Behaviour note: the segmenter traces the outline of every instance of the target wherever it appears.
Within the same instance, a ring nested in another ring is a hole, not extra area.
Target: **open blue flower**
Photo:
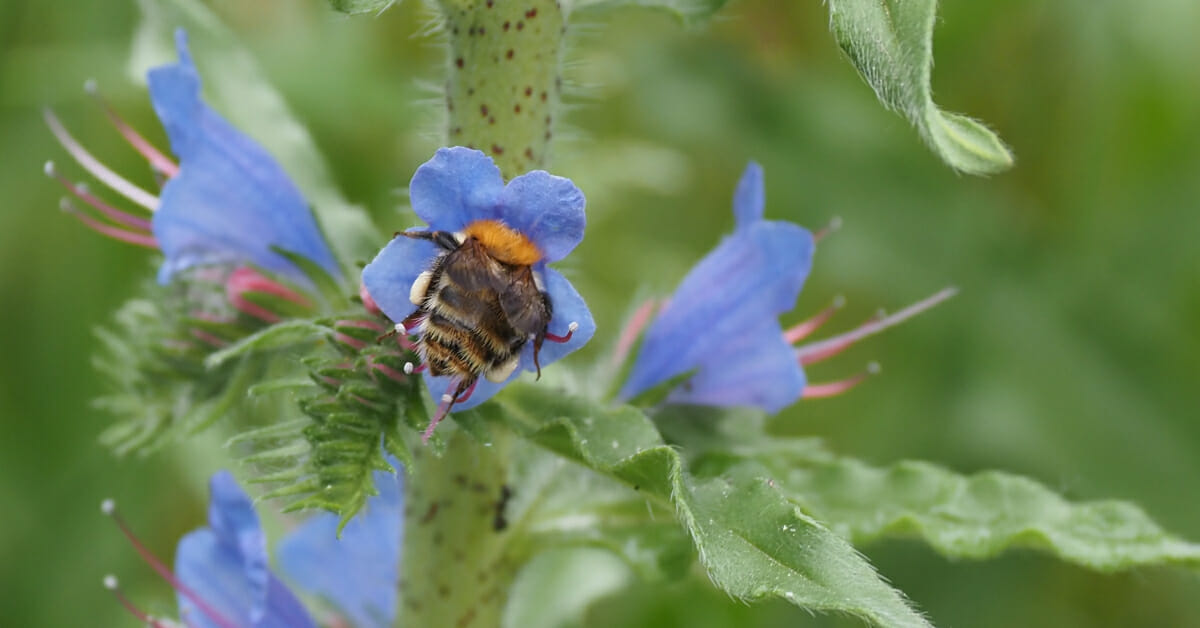
[[[736,230],[693,268],[645,332],[638,356],[618,396],[625,401],[680,376],[684,380],[667,394],[667,402],[728,407],[756,407],[774,413],[801,398],[828,397],[848,391],[876,370],[875,364],[856,376],[828,383],[808,384],[803,367],[836,355],[859,340],[897,324],[949,298],[957,291],[950,287],[890,315],[874,317],[858,327],[827,339],[794,346],[827,322],[841,305],[839,300],[811,318],[783,331],[777,319],[792,308],[810,271],[817,236],[794,224],[763,220],[764,193],[762,168],[752,161],[742,175],[733,198]],[[653,310],[653,302],[641,307],[618,344],[618,356],[625,355]]]
[[[324,512],[311,518],[286,537],[277,548],[279,564],[285,575],[300,588],[328,600],[344,613],[356,628],[391,628],[396,613],[398,572],[403,530],[403,477],[394,473],[375,470],[374,479],[378,495],[369,499],[364,509],[339,532],[340,516]],[[399,468],[397,460],[389,459],[394,467]]]
[[[150,70],[147,77],[152,105],[166,130],[174,153],[180,158],[179,172],[165,183],[152,224],[152,232],[166,258],[158,276],[163,283],[180,270],[196,265],[218,263],[252,263],[271,271],[297,277],[299,271],[287,259],[271,250],[272,246],[306,257],[337,277],[340,271],[303,196],[269,153],[210,108],[200,98],[201,83],[188,49],[186,33],[181,29],[175,33],[179,62]]]
[[[165,284],[178,272],[196,266],[214,264],[230,266],[252,264],[304,283],[307,277],[285,257],[273,251],[274,247],[308,258],[335,277],[340,275],[339,267],[302,195],[273,158],[262,147],[233,127],[200,99],[200,80],[188,50],[186,33],[181,29],[175,33],[180,62],[151,69],[147,75],[152,104],[166,130],[179,164],[163,154],[106,105],[106,113],[116,128],[166,182],[158,197],[104,166],[75,139],[48,108],[43,115],[52,133],[78,164],[123,198],[154,214],[148,219],[105,202],[99,195],[59,173],[52,162],[46,162],[45,171],[92,210],[83,211],[64,198],[61,206],[95,231],[124,242],[161,250],[166,258],[157,276]],[[96,92],[93,82],[86,89]]]
[[[459,232],[476,221],[497,221],[527,238],[541,255],[531,267],[540,276],[553,308],[547,332],[557,337],[570,337],[564,342],[549,342],[542,346],[537,361],[544,367],[583,346],[593,335],[596,327],[585,302],[567,279],[546,264],[563,259],[582,239],[585,224],[584,195],[570,180],[541,171],[528,172],[505,183],[496,164],[482,152],[462,147],[440,148],[432,159],[418,168],[410,184],[410,199],[415,213],[434,231]],[[429,269],[441,252],[433,242],[400,236],[393,239],[362,272],[363,283],[371,298],[392,321],[403,322],[418,309],[410,300],[410,289],[421,273]],[[480,378],[469,399],[455,406],[464,410],[487,400],[523,371],[536,371],[533,343],[526,343],[516,370],[505,382],[496,383]],[[434,377],[426,370],[424,377],[435,399],[453,386],[450,377]]]
[[[655,386],[689,372],[695,373],[667,397],[672,402],[722,406],[757,406],[774,413],[797,399],[805,387],[805,376],[777,320],[781,313],[792,309],[810,269],[815,245],[811,232],[791,223],[764,220],[763,176],[761,167],[751,162],[741,178],[732,201],[737,229],[689,272],[668,303],[646,331],[637,360],[618,396],[627,400]]]
[[[243,492],[228,472],[218,472],[210,480],[209,526],[191,532],[181,540],[176,550],[175,575],[182,586],[178,596],[181,617],[188,625],[200,628],[228,628],[232,626],[260,628],[301,628],[318,625],[293,594],[269,568],[266,541],[250,498]],[[325,597],[362,627],[389,626],[393,617],[401,520],[401,494],[396,474],[375,474],[380,494],[368,501],[367,510],[346,527],[341,542],[337,542],[335,529],[326,529],[324,514],[308,522],[284,543],[280,556],[286,570],[301,586]],[[314,569],[325,572],[323,578],[308,571]]]

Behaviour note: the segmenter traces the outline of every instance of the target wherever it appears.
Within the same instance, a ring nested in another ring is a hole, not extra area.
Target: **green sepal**
[[[266,352],[307,342],[315,342],[324,339],[329,329],[307,319],[293,319],[274,324],[240,340],[226,348],[213,352],[204,361],[205,366],[210,369],[216,368],[234,358],[250,354]]]
[[[271,245],[271,250],[287,259],[300,270],[305,277],[310,280],[317,291],[327,304],[337,309],[344,307],[348,301],[349,295],[339,282],[322,267],[305,256]]]

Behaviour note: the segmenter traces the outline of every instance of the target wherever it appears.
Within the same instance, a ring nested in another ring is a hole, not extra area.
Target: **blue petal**
[[[295,596],[269,571],[263,535],[250,500],[227,472],[219,472],[211,479],[210,527],[193,531],[181,539],[176,551],[175,572],[180,581],[208,607],[220,615],[227,623],[264,628],[307,627],[316,625]],[[221,624],[198,606],[192,599],[180,593],[178,599],[181,617],[190,625],[200,628],[218,628]]]
[[[586,223],[584,195],[571,180],[539,170],[527,173],[511,180],[505,188],[500,200],[502,217],[506,224],[528,237],[542,251],[544,262],[553,262],[565,258],[582,240]]]
[[[751,161],[746,168],[736,187],[733,201],[736,229],[740,230],[762,220],[764,214],[765,200],[764,180],[762,167],[755,162]]]
[[[368,499],[364,510],[345,526],[339,540],[337,532],[340,517],[326,513],[312,517],[282,541],[276,551],[283,572],[301,588],[325,598],[342,611],[357,628],[390,628],[396,614],[398,570],[403,529],[403,507],[402,478],[391,472],[375,471],[374,478],[379,494]],[[390,458],[391,464],[399,470],[399,463]]]
[[[383,248],[371,263],[362,270],[362,281],[371,297],[385,314],[394,322],[402,322],[418,308],[409,299],[412,284],[420,273],[430,268],[433,261],[439,254],[437,246],[430,241],[397,236]]]
[[[758,407],[774,414],[797,400],[803,391],[806,379],[792,347],[782,341],[782,330],[775,319],[765,321],[759,329],[746,329],[739,337],[728,337],[723,340],[721,359],[711,360],[701,367],[694,376],[685,381],[668,396],[668,402],[715,406]]]
[[[682,373],[699,369],[692,391],[700,391],[700,384],[723,376],[730,377],[729,363],[738,359],[738,352],[753,349],[755,354],[781,356],[785,349],[790,353],[776,322],[778,315],[792,307],[809,272],[814,247],[811,233],[791,223],[759,221],[740,229],[726,239],[689,272],[665,308],[646,332],[637,360],[619,396],[625,400]],[[773,370],[761,374],[761,386],[777,385],[789,392],[804,377],[794,359],[787,365],[776,359],[771,362]],[[764,407],[759,397],[748,390],[744,399],[729,395],[723,405],[753,405]],[[772,343],[779,346],[769,351],[764,348]]]
[[[152,103],[169,136],[173,151],[180,159],[180,172],[163,186],[159,208],[152,220],[153,232],[167,260],[159,271],[159,282],[167,282],[175,272],[197,264],[224,262],[251,263],[304,282],[303,274],[289,261],[271,250],[272,245],[308,258],[336,277],[341,271],[302,195],[275,160],[263,148],[232,126],[200,99],[200,81],[190,57],[185,33],[181,30],[176,33],[180,62],[150,70],[147,76]]]
[[[410,199],[414,212],[434,230],[459,231],[472,221],[484,219],[502,219],[499,213],[498,201],[504,188],[504,182],[499,169],[491,159],[480,151],[463,147],[440,148],[433,158],[418,168],[410,182]]]
[[[571,322],[576,322],[578,327],[569,341],[562,343],[545,340],[538,355],[538,361],[543,368],[585,345],[593,336],[596,330],[595,323],[583,299],[568,280],[552,268],[541,268],[545,287],[554,310],[547,330],[558,336],[566,336]],[[537,368],[534,362],[533,343],[527,343],[522,352],[518,368],[504,383],[491,382],[482,377],[478,379],[474,390],[468,400],[455,404],[454,410],[466,410],[479,405],[491,398],[505,386],[520,376],[522,372],[535,372]],[[435,377],[426,370],[424,374],[424,379],[432,397],[438,401],[443,394],[453,394],[456,384],[451,377]]]

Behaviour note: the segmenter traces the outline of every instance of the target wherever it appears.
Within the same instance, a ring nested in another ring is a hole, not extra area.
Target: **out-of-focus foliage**
[[[884,110],[837,49],[822,3],[733,2],[706,31],[684,30],[673,19],[634,9],[586,13],[573,37],[573,135],[554,145],[555,171],[573,178],[589,197],[589,230],[569,273],[607,334],[617,328],[632,294],[665,294],[726,229],[729,191],[748,158],[766,169],[768,212],[815,228],[838,214],[846,226],[825,242],[796,312],[815,311],[836,294],[847,295],[844,326],[954,282],[962,294],[938,310],[808,373],[814,381],[842,377],[879,358],[885,371],[849,396],[797,405],[774,422],[779,433],[825,437],[833,450],[883,465],[923,457],[965,474],[997,467],[1029,475],[1077,501],[1114,497],[1136,501],[1171,533],[1200,537],[1200,502],[1190,498],[1200,471],[1200,392],[1191,381],[1200,368],[1200,261],[1194,243],[1200,231],[1200,93],[1195,65],[1200,8],[1193,3],[943,2],[934,34],[938,102],[988,121],[1020,156],[1014,170],[986,180],[957,176],[926,150],[904,120]],[[158,613],[174,608],[173,598],[96,511],[100,498],[112,495],[159,556],[170,556],[176,538],[202,520],[204,477],[229,459],[215,434],[142,460],[115,460],[96,440],[111,418],[88,405],[106,389],[89,364],[99,344],[90,331],[134,293],[146,271],[145,253],[101,239],[56,211],[59,189],[39,174],[42,160],[63,158],[39,120],[39,107],[49,103],[108,164],[150,187],[154,181],[79,88],[88,76],[158,145],[166,145],[141,87],[127,82],[125,64],[137,18],[131,3],[0,3],[0,187],[8,194],[0,222],[0,322],[4,331],[0,393],[0,499],[9,506],[0,528],[2,625],[133,625],[98,584],[102,573],[116,572],[131,594]],[[441,129],[434,96],[419,81],[437,81],[445,60],[429,39],[411,38],[427,19],[417,2],[400,3],[374,19],[345,20],[323,3],[217,1],[212,3],[311,133],[349,203],[365,205],[385,232],[414,223],[394,210],[413,169],[431,155]],[[1195,577],[1164,569],[1105,577],[1034,554],[1010,554],[992,562],[949,563],[918,543],[891,542],[863,548],[876,567],[942,625],[982,627],[1188,625],[1200,617]],[[622,590],[589,612],[586,625],[691,626],[859,625],[857,620],[808,616],[781,602],[745,607],[698,580],[661,591],[635,586]],[[574,359],[600,358],[603,342]]]

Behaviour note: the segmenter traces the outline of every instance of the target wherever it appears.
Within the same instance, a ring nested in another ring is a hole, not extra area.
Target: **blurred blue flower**
[[[636,361],[618,397],[625,400],[687,372],[694,372],[690,378],[671,392],[667,401],[720,406],[756,406],[774,413],[797,399],[805,388],[805,376],[778,322],[778,316],[792,308],[811,267],[815,245],[811,232],[791,223],[764,220],[763,172],[759,164],[751,163],[743,174],[733,198],[736,229],[691,270],[646,332]]]
[[[175,33],[179,62],[149,70],[147,78],[151,102],[167,133],[178,164],[160,152],[105,105],[107,115],[119,131],[165,181],[159,197],[143,189],[104,166],[73,138],[49,109],[43,114],[52,132],[69,154],[98,180],[133,203],[153,213],[150,220],[108,204],[95,193],[59,174],[52,162],[46,164],[45,173],[59,180],[72,195],[85,202],[93,212],[81,211],[65,198],[62,206],[94,230],[124,242],[160,249],[166,257],[157,277],[164,284],[178,272],[196,266],[218,264],[230,266],[252,264],[303,283],[307,280],[298,268],[271,247],[306,257],[337,278],[340,269],[301,193],[266,150],[231,125],[200,99],[201,83],[189,52],[186,33],[181,29]],[[91,81],[87,90],[96,92]]]
[[[785,330],[777,322],[781,313],[791,310],[811,269],[816,240],[820,237],[792,223],[763,220],[764,192],[762,168],[750,162],[739,182],[732,201],[737,228],[691,270],[644,334],[637,358],[618,396],[625,401],[675,378],[683,379],[665,398],[670,403],[731,407],[757,407],[774,414],[799,399],[837,395],[854,387],[878,367],[843,380],[817,384],[808,383],[803,367],[836,355],[858,340],[897,324],[955,294],[951,287],[889,316],[878,316],[850,331],[822,341],[793,346],[827,321],[841,304],[837,302],[812,318]],[[644,305],[618,343],[618,356],[624,357],[653,311]]]
[[[227,471],[215,473],[210,482],[209,526],[187,534],[176,547],[175,574],[182,586],[178,594],[180,617],[190,626],[201,628],[228,628],[232,626],[260,628],[300,628],[318,625],[291,591],[270,571],[265,539],[251,501]],[[362,627],[390,626],[394,615],[402,505],[399,480],[395,474],[376,472],[379,495],[367,501],[367,510],[346,526],[341,542],[336,539],[336,516],[332,527],[326,523],[331,515],[320,515],[302,525],[280,548],[280,559],[286,573],[305,589],[322,596]]]
[[[162,283],[180,270],[200,264],[250,262],[271,271],[298,278],[298,270],[288,260],[270,249],[274,246],[308,258],[336,277],[340,271],[303,196],[270,154],[200,100],[201,83],[188,50],[186,33],[181,29],[175,33],[180,62],[150,70],[147,77],[152,105],[166,130],[174,153],[180,158],[179,173],[166,182],[152,223],[153,233],[167,259],[158,273]]]
[[[434,231],[460,232],[469,225],[481,221],[497,221],[526,237],[536,248],[540,258],[532,265],[552,303],[552,317],[547,328],[548,336],[568,338],[563,342],[553,342],[542,345],[538,358],[543,367],[582,347],[595,333],[595,324],[583,299],[566,278],[545,264],[563,259],[582,240],[585,222],[583,193],[568,179],[537,170],[516,177],[506,184],[494,162],[482,152],[462,147],[440,148],[432,159],[418,168],[410,184],[410,199],[415,213]],[[362,281],[370,297],[392,321],[403,322],[418,309],[410,300],[410,288],[422,272],[428,270],[441,252],[434,242],[400,236],[393,239],[363,271]],[[465,410],[486,401],[523,371],[536,371],[533,343],[526,343],[517,369],[504,383],[494,383],[481,378],[469,398],[455,406]],[[452,386],[451,377],[433,377],[427,370],[423,375],[435,399]],[[571,323],[578,325],[572,333]]]

